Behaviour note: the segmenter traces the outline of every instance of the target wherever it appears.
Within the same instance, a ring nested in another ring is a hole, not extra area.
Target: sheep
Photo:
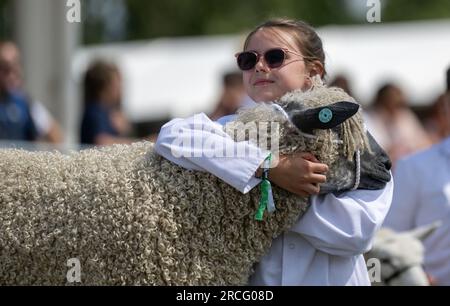
[[[63,154],[56,152],[28,152],[14,149],[0,150],[0,285],[67,285],[68,260],[74,258],[80,261],[81,285],[246,285],[253,266],[268,250],[273,239],[291,226],[308,210],[308,198],[297,196],[273,185],[273,195],[277,210],[273,213],[264,215],[263,222],[253,219],[261,196],[257,187],[244,195],[210,174],[184,169],[156,154],[152,143],[143,141],[129,145],[118,145]],[[279,122],[279,151],[283,154],[304,151],[310,152],[329,165],[327,192],[361,187],[369,181],[380,182],[378,173],[359,174],[364,168],[364,155],[373,161],[375,145],[367,138],[358,104],[341,89],[319,87],[304,93],[297,91],[288,94],[276,102],[280,107],[262,104],[254,108],[243,110],[226,129],[233,137],[240,137],[231,128],[240,122],[261,121]],[[325,108],[333,113],[333,118],[325,123],[320,121],[317,116]],[[360,164],[356,159],[358,152],[362,152]]]
[[[422,241],[434,232],[442,223],[439,221],[426,225],[424,225],[413,230],[401,232],[396,232],[388,228],[382,228],[376,233],[371,250],[365,254],[366,260],[374,259],[378,260],[380,264],[379,271],[373,270],[379,274],[379,278],[371,280],[373,285],[388,286],[427,286],[431,284],[422,266],[424,261],[424,255],[425,251]]]

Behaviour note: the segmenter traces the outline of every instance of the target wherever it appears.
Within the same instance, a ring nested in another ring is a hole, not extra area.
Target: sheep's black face
[[[359,151],[359,167],[356,167],[355,159],[349,160],[345,154],[339,154],[333,162],[329,164],[330,170],[327,182],[321,185],[321,193],[337,192],[354,188],[357,169],[360,169],[361,173],[358,188],[365,189],[381,189],[390,179],[390,175],[389,170],[391,166],[390,161],[387,155],[376,142],[371,135],[367,133],[368,147]],[[309,108],[302,104],[294,101],[285,104],[284,109],[292,123],[302,132],[308,134],[316,134],[313,130],[320,130],[331,129],[336,136],[340,138],[342,127],[342,123],[353,116],[356,115],[359,109],[359,104],[353,102],[343,101],[336,102],[332,104],[313,108]],[[342,148],[342,144],[338,145]]]
[[[289,120],[287,124],[291,129],[286,129],[288,136],[283,139],[287,143],[286,147],[293,146],[297,150],[307,151],[315,155],[318,160],[328,164],[330,169],[327,175],[327,182],[321,185],[321,193],[339,192],[356,188],[363,189],[382,189],[391,178],[389,170],[391,165],[388,156],[365,129],[359,109],[360,105],[340,88],[319,86],[309,91],[295,91],[288,93],[277,102],[283,109]],[[292,140],[298,143],[297,148]],[[298,130],[292,129],[293,124]]]
[[[326,106],[307,109],[300,109],[298,104],[291,103],[286,107],[286,111],[289,116],[292,123],[303,132],[311,134],[314,129],[331,129],[336,127],[349,118],[356,114],[359,108],[359,104],[345,101],[341,101]]]

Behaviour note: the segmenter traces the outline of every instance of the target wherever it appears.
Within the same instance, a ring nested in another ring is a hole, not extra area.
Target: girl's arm
[[[393,190],[393,179],[387,183],[384,189],[378,190],[357,190],[345,193],[339,196],[329,194],[311,197],[311,206],[302,218],[295,224],[291,230],[301,235],[317,249],[326,253],[338,256],[353,256],[367,252],[371,247],[372,239],[376,232],[381,226],[389,209],[392,200]]]
[[[167,159],[185,168],[200,171],[205,171],[211,173],[243,193],[248,192],[261,181],[255,177],[255,173],[268,154],[247,141],[236,142],[227,134],[223,130],[222,125],[233,118],[233,116],[224,117],[219,120],[221,124],[211,121],[205,114],[201,113],[185,119],[174,119],[163,126],[155,144],[155,151]],[[275,184],[291,192],[301,195],[317,194],[320,190],[316,183],[323,183],[327,178],[321,174],[327,171],[327,165],[317,163],[313,155],[304,153],[290,156],[281,156],[277,167],[270,170],[269,177]],[[244,156],[232,152],[245,152]]]
[[[264,152],[255,146],[248,142],[236,142],[224,132],[221,125],[212,121],[203,113],[184,119],[175,119],[169,122],[162,127],[155,145],[155,151],[167,159],[185,168],[195,170],[209,172],[240,191],[245,194],[260,182],[254,175],[258,168],[267,156],[269,152]],[[243,152],[246,154],[241,158],[235,152]]]

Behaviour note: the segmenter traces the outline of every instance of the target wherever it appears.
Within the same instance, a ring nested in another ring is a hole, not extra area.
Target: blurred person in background
[[[367,124],[369,130],[380,144],[388,153],[394,165],[397,160],[406,155],[427,147],[431,145],[431,141],[428,136],[424,128],[414,113],[408,108],[405,96],[402,90],[398,86],[388,83],[379,88],[374,101],[367,113]]]
[[[224,116],[234,114],[244,101],[245,97],[246,96],[242,78],[242,72],[231,72],[224,74],[222,82],[223,89],[219,100],[217,104],[215,109],[209,117],[214,121]]]
[[[122,83],[120,71],[115,64],[99,60],[92,63],[85,74],[84,81],[84,112],[81,127],[81,141],[83,144],[100,145],[108,145],[120,143],[128,144],[138,140],[127,137],[131,131],[131,126],[121,108],[122,90]]]
[[[353,97],[354,97],[353,93],[351,89],[349,80],[348,79],[345,75],[341,74],[339,74],[335,76],[333,80],[329,82],[329,86],[332,87],[338,87],[342,89],[349,95]]]
[[[63,139],[62,131],[59,125],[42,103],[31,98],[23,91],[23,81],[22,68],[20,58],[20,51],[13,42],[6,41],[0,43],[0,85],[3,98],[3,106],[1,106],[0,115],[3,132],[0,132],[0,138],[11,140],[19,140],[30,141],[37,140],[52,143],[61,143]]]
[[[383,226],[399,231],[410,230],[433,222],[440,221],[441,225],[423,241],[425,249],[424,267],[434,285],[450,285],[450,130],[446,129],[446,139],[428,149],[399,160],[394,173],[395,188],[392,204]],[[447,101],[447,107],[442,108],[444,118],[450,119],[450,109],[448,100],[450,95],[450,85],[444,97]],[[450,76],[446,76],[450,84]]]
[[[432,141],[436,143],[444,139],[450,132],[450,120],[449,113],[448,109],[450,108],[450,89],[447,89],[446,93],[440,95],[433,104],[431,108],[431,113],[429,117],[426,121],[425,125]],[[449,88],[450,84],[447,84],[448,88]]]
[[[28,102],[24,96],[12,90],[19,84],[19,80],[17,72],[19,68],[18,58],[16,56],[15,48],[13,44],[6,42],[1,42],[0,45],[0,139],[5,140],[12,141],[16,140],[21,141],[35,141],[38,137],[38,133],[34,122],[31,116],[31,112]]]

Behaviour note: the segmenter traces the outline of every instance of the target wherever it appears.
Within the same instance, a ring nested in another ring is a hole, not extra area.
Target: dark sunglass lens
[[[274,50],[270,50],[265,53],[265,60],[269,67],[274,68],[280,67],[283,63],[285,58],[285,53],[283,50],[279,49],[272,49]]]
[[[243,52],[237,57],[237,61],[238,67],[242,70],[249,70],[253,68],[256,64],[257,60],[257,55],[251,52]]]

